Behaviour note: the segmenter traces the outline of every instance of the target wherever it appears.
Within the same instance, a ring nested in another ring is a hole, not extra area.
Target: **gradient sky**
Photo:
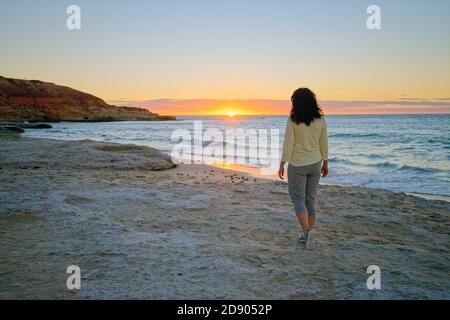
[[[337,105],[351,113],[384,112],[393,108],[399,112],[450,112],[450,0],[417,1],[405,0],[341,0],[320,1],[282,0],[120,0],[71,0],[1,0],[0,5],[0,75],[16,78],[37,79],[62,84],[97,95],[107,101],[144,106],[161,113],[207,113],[234,108],[246,113],[253,113],[254,98],[269,103],[260,113],[284,113],[289,107],[285,102],[296,87],[305,86],[312,88],[327,107]],[[66,29],[66,7],[71,4],[80,5],[82,13],[82,28],[79,32]],[[382,30],[372,32],[366,28],[366,9],[371,3],[381,6]]]

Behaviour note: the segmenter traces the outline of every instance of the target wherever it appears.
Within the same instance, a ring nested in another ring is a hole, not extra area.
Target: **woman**
[[[278,174],[281,179],[284,179],[285,173],[284,167],[286,162],[289,163],[287,172],[288,178],[289,194],[293,203],[294,207],[303,235],[299,236],[299,242],[305,244],[307,248],[313,243],[313,230],[315,223],[315,199],[321,174],[325,178],[328,174],[328,150],[327,127],[323,113],[317,102],[315,94],[307,88],[300,88],[295,91],[291,97],[292,105],[291,113],[286,126],[286,130],[282,156]]]

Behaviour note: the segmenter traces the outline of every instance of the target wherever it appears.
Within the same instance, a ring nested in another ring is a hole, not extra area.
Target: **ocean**
[[[330,172],[329,177],[321,180],[325,183],[380,188],[401,192],[450,197],[450,115],[330,115],[326,117],[328,122]],[[179,116],[177,121],[149,122],[101,122],[93,123],[69,122],[53,123],[53,129],[27,130],[25,135],[30,137],[75,140],[89,139],[93,140],[122,143],[129,143],[153,147],[169,154],[176,143],[170,140],[175,129],[185,129],[193,134],[195,121],[201,121],[203,131],[213,128],[225,133],[227,129],[278,129],[280,133],[279,138],[279,146],[281,150],[287,116],[237,116],[233,117],[219,116]],[[246,149],[250,157],[252,156],[247,144],[237,144],[237,149]],[[206,146],[212,142],[203,141],[201,145]],[[270,155],[266,155],[274,161],[279,159]],[[258,164],[251,163],[252,166],[258,167]]]

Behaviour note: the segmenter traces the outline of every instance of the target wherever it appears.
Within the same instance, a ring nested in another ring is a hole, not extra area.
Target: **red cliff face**
[[[90,94],[75,90],[71,88],[50,83],[34,80],[23,80],[6,78],[0,76],[0,121],[109,121],[132,120],[160,120],[158,114],[152,113],[145,109],[129,107],[118,107],[110,105],[101,99]],[[163,117],[160,119],[167,119],[167,117]]]

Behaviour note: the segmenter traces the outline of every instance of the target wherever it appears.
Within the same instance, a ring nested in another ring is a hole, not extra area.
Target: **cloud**
[[[406,106],[422,106],[445,107],[450,107],[450,101],[441,101],[426,99],[409,100],[405,100],[401,99],[402,100],[391,100],[373,101],[357,100],[345,101],[333,100],[323,101],[322,104],[333,105],[346,105],[357,106],[362,108],[374,106],[390,106],[394,105],[401,106],[401,105]]]
[[[450,101],[450,98],[425,98],[409,97],[400,97],[402,98],[397,98],[397,100],[415,101],[419,100],[426,101]]]

